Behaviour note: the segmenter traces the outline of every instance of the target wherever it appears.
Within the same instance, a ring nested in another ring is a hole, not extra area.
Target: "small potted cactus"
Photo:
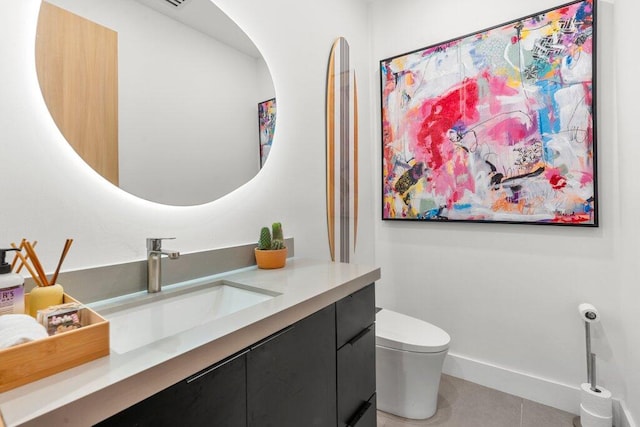
[[[272,224],[271,230],[267,227],[262,227],[259,238],[258,245],[255,249],[255,256],[258,267],[262,269],[274,269],[284,267],[286,263],[287,249],[285,245],[281,223],[277,222]]]

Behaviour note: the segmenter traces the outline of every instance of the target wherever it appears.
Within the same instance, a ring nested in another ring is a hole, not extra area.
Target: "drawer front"
[[[377,427],[376,395],[375,394],[366,402],[364,402],[355,415],[346,425],[345,427]]]
[[[356,336],[369,326],[375,322],[375,288],[373,283],[366,287],[342,299],[336,303],[337,348],[341,348],[345,344]]]
[[[151,427],[174,426],[201,426],[216,425],[232,427],[246,427],[246,354],[242,353],[221,363],[217,364],[173,385],[146,399],[97,424],[98,427],[111,426],[117,427],[130,426],[147,426]]]
[[[370,400],[376,389],[375,348],[375,325],[371,325],[353,339],[344,345],[337,353],[337,368],[338,416],[339,426],[345,426],[362,411],[363,404]]]
[[[253,346],[247,355],[247,408],[248,414],[247,427],[316,427],[334,426],[336,418],[336,355],[333,346],[335,339],[335,310],[333,304],[294,324],[291,327]]]

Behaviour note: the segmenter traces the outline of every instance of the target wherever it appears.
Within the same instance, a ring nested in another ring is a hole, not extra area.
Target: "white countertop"
[[[286,268],[274,270],[262,270],[251,267],[209,277],[210,281],[222,280],[281,294],[269,300],[122,354],[112,351],[110,355],[49,377],[0,394],[0,412],[7,426],[30,425],[55,425],[84,426],[91,425],[235,353],[379,279],[380,271],[377,267],[294,258],[288,259]]]

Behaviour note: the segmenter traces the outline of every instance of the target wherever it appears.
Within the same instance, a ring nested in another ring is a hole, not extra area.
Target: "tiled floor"
[[[377,427],[417,427],[428,426],[451,427],[572,427],[574,415],[563,411],[453,377],[443,374],[440,385],[438,404],[438,410],[434,416],[426,420],[409,420],[379,411],[377,418]]]

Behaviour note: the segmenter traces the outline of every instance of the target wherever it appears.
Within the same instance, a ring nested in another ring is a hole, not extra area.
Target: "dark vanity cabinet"
[[[375,360],[375,293],[373,284],[368,286],[336,303],[337,368],[337,397],[338,427],[376,427],[376,410],[375,393],[376,389]]]
[[[203,370],[180,382],[173,385],[103,421],[97,426],[112,426],[116,427],[135,426],[207,426],[246,427],[246,351]]]
[[[234,356],[201,371],[98,424],[100,426],[152,426],[281,427],[335,427],[376,427],[375,380],[375,302],[374,285],[372,284],[264,339]]]
[[[335,305],[332,304],[275,335],[253,346],[247,356],[247,395],[248,427],[256,427],[317,426],[322,427],[335,425],[336,412],[336,381],[335,334]]]

